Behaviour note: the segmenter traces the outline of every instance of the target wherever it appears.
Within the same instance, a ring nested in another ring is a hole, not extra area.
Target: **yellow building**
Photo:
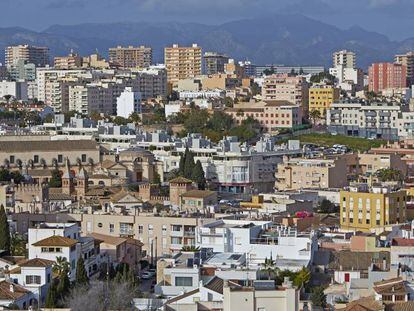
[[[182,47],[175,44],[171,47],[166,47],[164,51],[164,60],[167,71],[167,76],[168,82],[175,86],[178,81],[184,79],[193,78],[202,74],[202,48],[194,44],[190,47]]]
[[[369,188],[367,184],[356,184],[349,187],[349,189],[340,192],[340,222],[342,230],[352,230],[369,231],[372,229],[378,228],[393,224],[404,223],[406,220],[406,198],[407,194],[405,190],[395,190],[388,186],[374,186]]]
[[[329,85],[316,85],[309,88],[309,111],[319,110],[321,116],[325,116],[327,110],[331,105],[331,104],[339,99],[340,93],[339,89]]]

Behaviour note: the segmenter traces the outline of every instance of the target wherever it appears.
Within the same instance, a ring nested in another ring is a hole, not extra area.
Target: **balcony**
[[[195,231],[184,231],[184,236],[190,237],[194,237],[195,235]]]
[[[134,235],[134,231],[131,227],[130,229],[120,229],[120,236],[132,236]]]
[[[170,236],[173,237],[183,237],[184,234],[183,233],[185,232],[181,231],[170,231]]]

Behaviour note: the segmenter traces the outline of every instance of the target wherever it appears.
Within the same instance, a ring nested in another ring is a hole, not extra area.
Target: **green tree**
[[[192,178],[192,173],[195,166],[194,157],[192,153],[193,152],[188,151],[186,157],[185,156],[184,171],[184,177],[190,179]]]
[[[57,289],[54,281],[53,279],[47,293],[45,305],[46,308],[56,308],[57,306]]]
[[[179,163],[179,167],[178,172],[179,176],[184,176],[184,173],[185,159],[187,151],[187,148],[184,154],[185,155],[181,155]]]
[[[4,182],[6,181],[10,181],[11,177],[10,179],[10,174],[9,170],[5,169],[0,169],[0,181]]]
[[[98,121],[103,119],[103,118],[100,113],[96,111],[92,111],[90,114],[90,119],[94,121]]]
[[[58,171],[57,169],[52,171],[52,176],[50,180],[49,181],[49,187],[55,188],[59,188],[62,187],[62,179],[59,169]]]
[[[43,121],[47,123],[52,123],[54,118],[53,119],[53,114],[50,113],[45,116]]]
[[[64,119],[65,123],[71,122],[70,121],[71,117],[74,117],[77,113],[76,111],[72,110],[71,111],[64,113]]]
[[[76,285],[85,285],[89,284],[89,280],[85,267],[84,261],[82,256],[80,256],[77,263],[76,272]]]
[[[336,207],[336,205],[327,199],[323,199],[320,204],[319,208],[319,212],[322,213],[326,214],[330,213],[334,213],[339,212],[339,208]]]
[[[141,122],[141,118],[139,114],[136,112],[132,112],[134,113],[131,113],[128,119],[130,122],[135,124],[136,125],[140,123]]]
[[[401,171],[396,169],[388,168],[383,168],[385,169],[380,169],[375,172],[375,174],[382,182],[391,181],[402,181],[403,179],[403,177]]]
[[[325,308],[327,304],[326,301],[326,296],[324,292],[324,287],[320,286],[312,288],[312,291],[310,297],[312,304],[313,307],[320,307]]]
[[[23,182],[24,180],[24,176],[18,171],[12,171],[10,174],[10,179],[12,179],[13,180],[15,184],[19,184]]]
[[[11,244],[9,225],[6,214],[5,209],[3,205],[1,205],[0,208],[0,249],[5,251],[7,253],[5,254],[10,254]]]
[[[311,273],[308,268],[303,267],[300,271],[296,273],[295,277],[293,279],[293,283],[296,287],[301,288],[299,287],[306,286],[309,282],[311,277]]]
[[[320,120],[322,117],[320,111],[318,109],[314,109],[309,112],[309,116],[312,121],[313,124],[315,125],[319,119]]]
[[[193,170],[191,179],[195,182],[197,183],[199,189],[204,190],[206,186],[206,181],[204,171],[201,163],[198,159]]]
[[[261,270],[265,271],[267,275],[269,280],[273,277],[278,274],[279,270],[276,266],[275,263],[275,261],[271,258],[265,258],[265,261],[262,266]]]
[[[128,123],[128,119],[125,118],[120,116],[116,116],[113,120],[113,123],[117,125],[127,125]]]
[[[215,111],[211,117],[209,119],[207,123],[207,127],[212,130],[220,132],[228,130],[232,127],[234,119],[229,115],[221,111]]]
[[[154,178],[153,183],[157,185],[161,186],[161,179],[160,175],[156,170],[154,173]]]

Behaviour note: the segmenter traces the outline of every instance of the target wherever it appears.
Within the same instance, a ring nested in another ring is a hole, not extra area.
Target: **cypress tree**
[[[9,226],[7,219],[7,217],[4,206],[2,204],[0,207],[0,249],[5,251],[7,253],[5,254],[10,254],[11,242]]]
[[[184,173],[184,177],[190,179],[192,178],[193,168],[194,170],[195,164],[193,155],[189,150],[188,153],[186,157],[185,156]]]
[[[184,172],[185,160],[187,153],[188,148],[187,150],[186,148],[184,155],[183,154],[180,158],[179,167],[179,174],[180,176],[184,176]]]
[[[45,307],[48,308],[55,308],[56,306],[56,299],[57,297],[56,286],[54,281],[52,281],[47,294],[45,303]]]
[[[76,269],[76,284],[79,285],[87,285],[89,282],[89,278],[88,278],[84,263],[83,257],[81,255],[78,261]]]
[[[198,188],[201,190],[204,190],[206,185],[206,181],[205,176],[200,160],[197,160],[197,161],[194,168],[192,172],[192,177],[191,179],[198,184]]]
[[[65,271],[62,276],[60,276],[59,282],[57,286],[57,292],[61,299],[62,299],[66,296],[70,289],[70,282],[67,271],[66,273]]]

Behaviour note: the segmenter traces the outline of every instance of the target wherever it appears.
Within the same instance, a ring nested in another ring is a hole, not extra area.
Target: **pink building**
[[[380,92],[383,90],[393,88],[403,88],[407,87],[407,83],[406,79],[407,73],[407,69],[405,65],[393,63],[373,63],[369,68],[369,91],[372,91],[376,93]]]

